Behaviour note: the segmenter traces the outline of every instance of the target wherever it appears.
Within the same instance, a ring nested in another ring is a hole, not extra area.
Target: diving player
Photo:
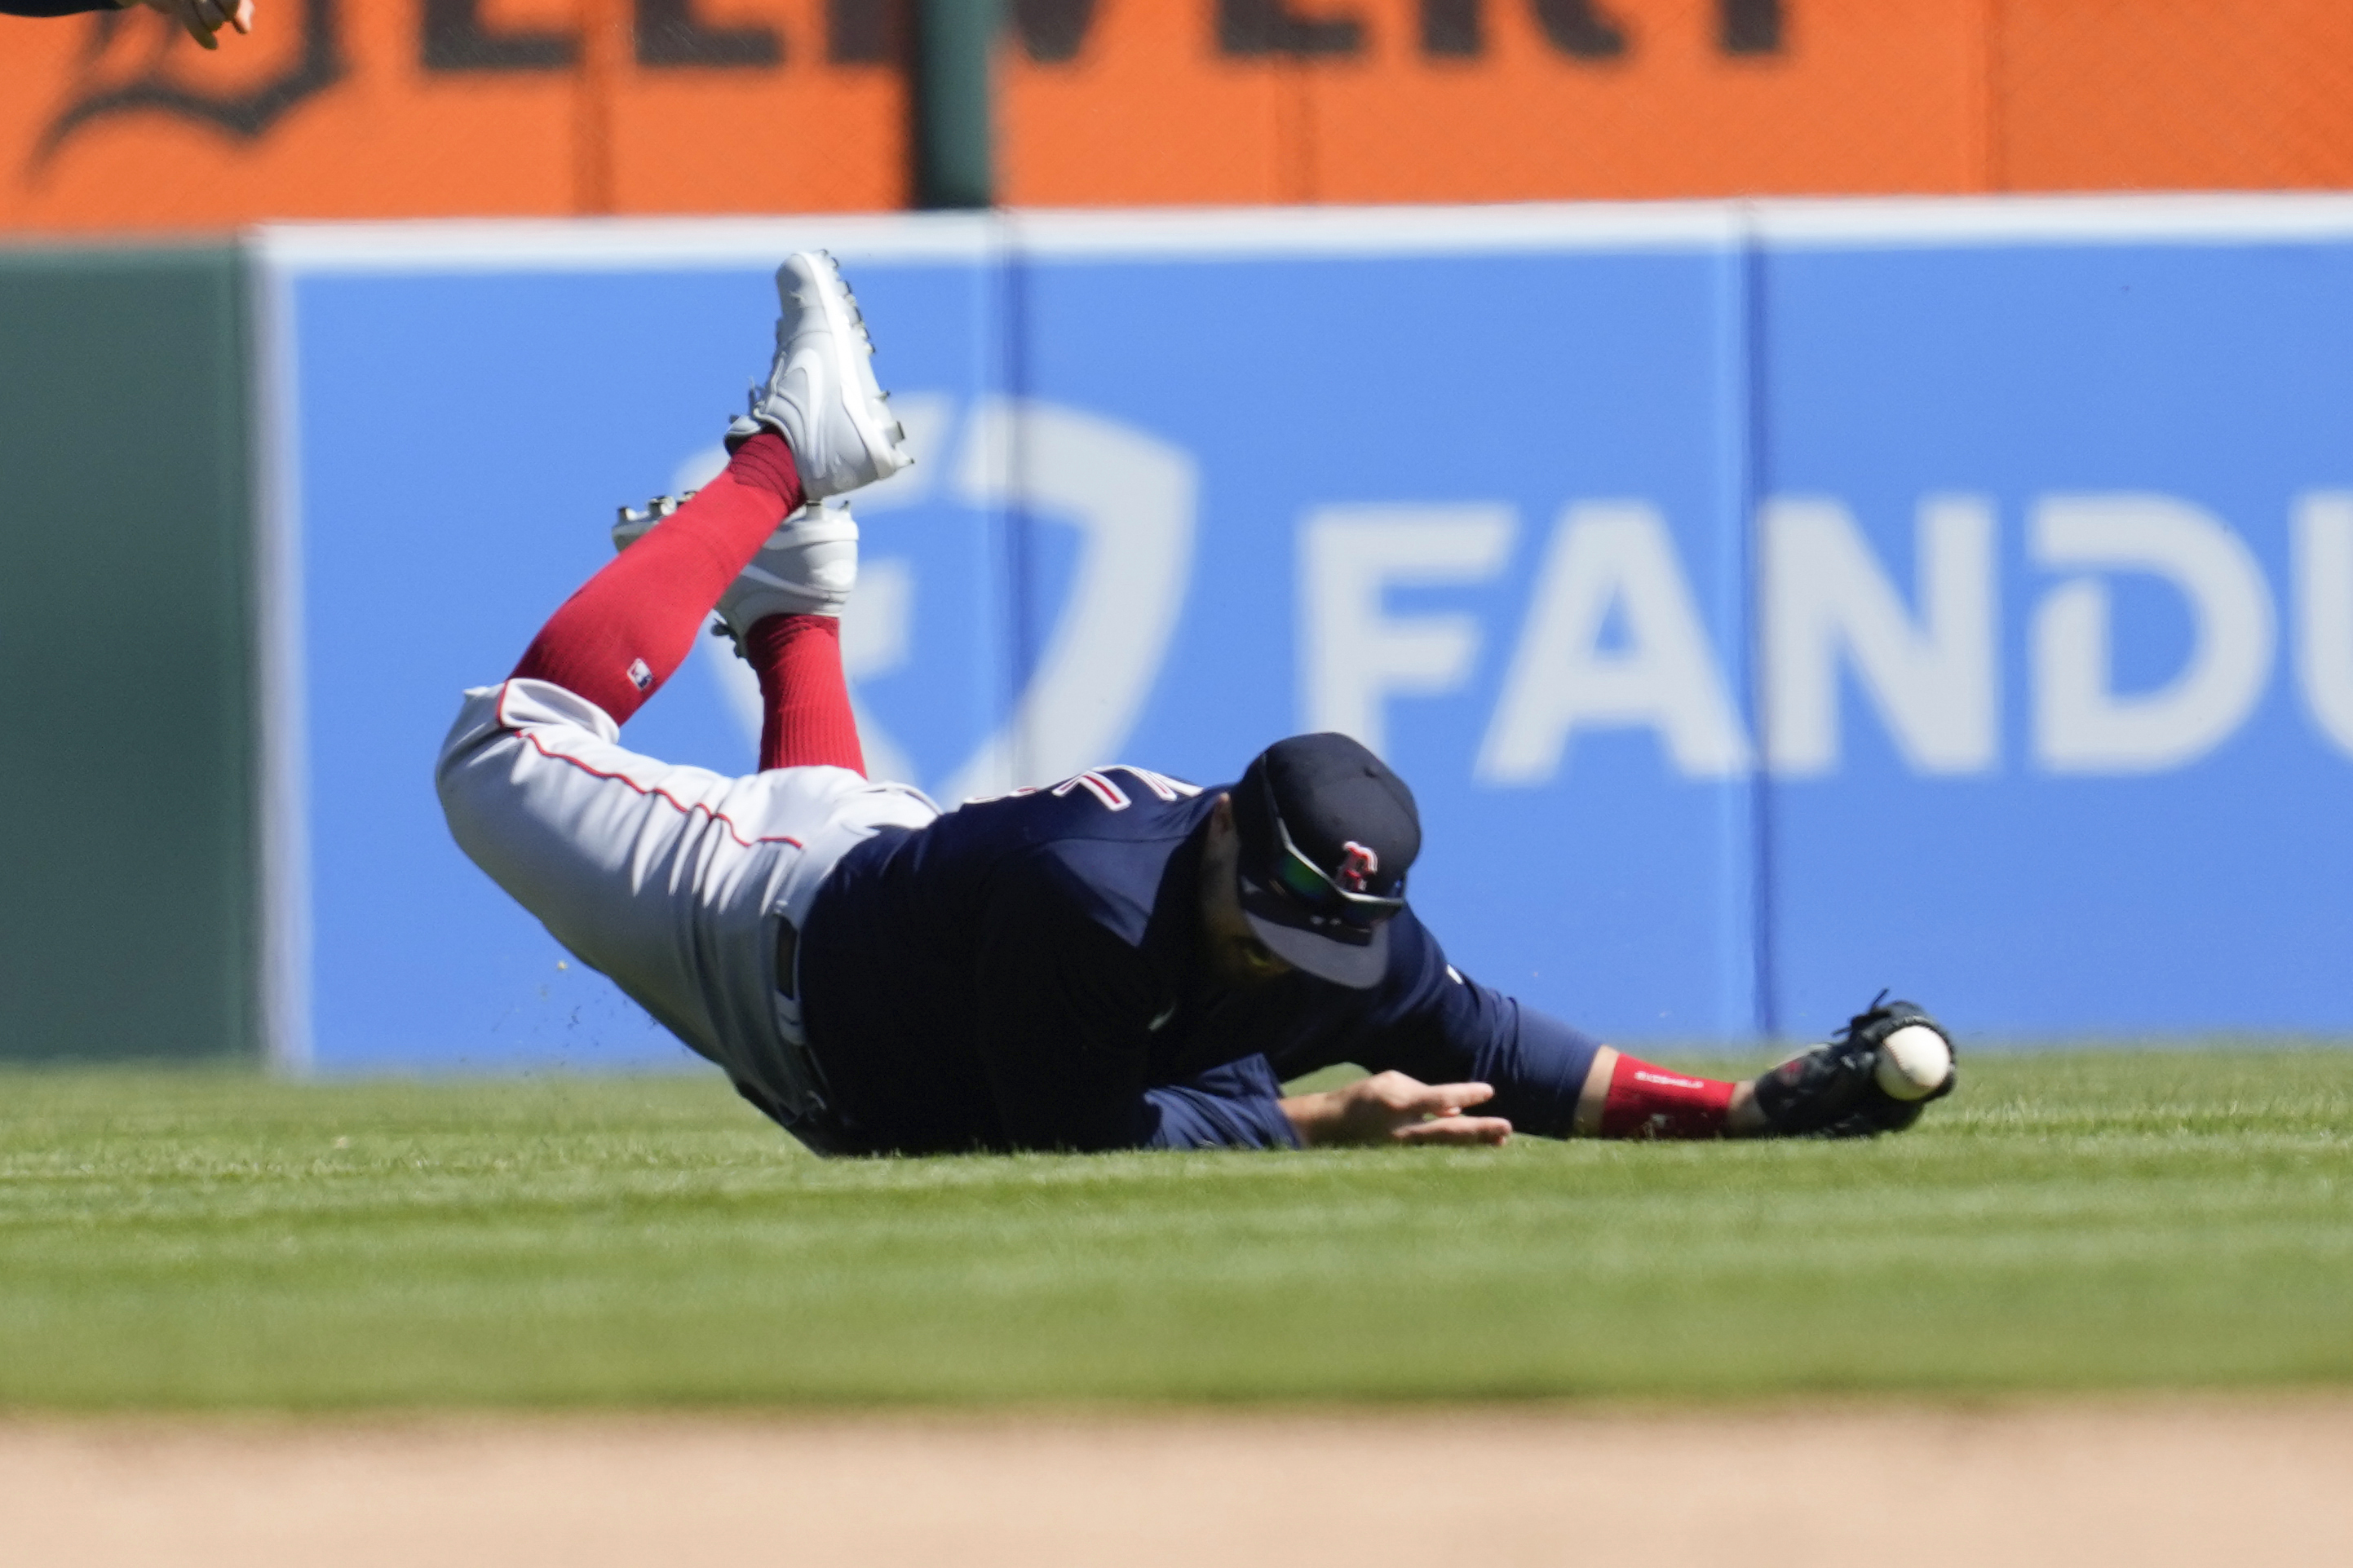
[[[468,854],[579,957],[611,978],[807,1145],[823,1153],[1503,1142],[1515,1130],[1554,1136],[1860,1135],[1910,1126],[1923,1101],[1892,1097],[1873,1075],[1877,1041],[1898,1026],[1934,1023],[1907,1003],[1865,1010],[1841,1038],[1744,1083],[1698,1079],[1642,1063],[1473,981],[1451,963],[1406,900],[1421,833],[1411,792],[1377,756],[1340,734],[1296,736],[1266,748],[1232,784],[1209,788],[1121,764],[944,813],[911,786],[868,781],[840,666],[838,616],[855,582],[857,526],[836,499],[908,463],[854,298],[823,253],[790,257],[776,275],[782,311],[769,378],[729,431],[726,471],[688,500],[623,517],[620,553],[554,615],[504,682],[470,691],[440,756],[436,781],[452,833]],[[741,779],[659,762],[623,748],[619,729],[678,667],[714,605],[761,681],[765,717],[758,773]],[[1373,1070],[1345,1089],[1285,1098],[1283,1081],[1344,1061]]]

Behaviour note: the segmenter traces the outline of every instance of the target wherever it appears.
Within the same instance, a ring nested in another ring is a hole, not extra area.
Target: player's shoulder
[[[1131,942],[1141,941],[1170,861],[1214,805],[1215,793],[1156,771],[1123,764],[1093,769],[1050,786],[966,804],[952,816],[967,818],[966,829],[993,842],[996,852],[991,878],[998,898],[1026,908],[1043,901],[1113,930]]]
[[[1093,768],[1047,786],[1018,789],[1002,795],[965,801],[951,816],[979,830],[997,832],[1017,842],[1042,845],[1074,839],[1146,841],[1187,837],[1207,814],[1216,796],[1202,786],[1154,770],[1124,763]]]
[[[1409,907],[1388,923],[1388,964],[1379,984],[1356,995],[1363,1005],[1375,1010],[1415,1012],[1431,1005],[1444,1005],[1455,999],[1455,994],[1470,986],[1469,979],[1451,963],[1434,934]]]

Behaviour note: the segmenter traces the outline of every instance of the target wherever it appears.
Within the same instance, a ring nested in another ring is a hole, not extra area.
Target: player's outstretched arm
[[[1411,1143],[1499,1145],[1509,1139],[1513,1125],[1502,1118],[1467,1116],[1463,1112],[1493,1098],[1493,1089],[1483,1083],[1427,1085],[1398,1071],[1385,1071],[1333,1090],[1288,1098],[1279,1102],[1303,1143],[1308,1147]]]
[[[1952,1093],[1956,1079],[1951,1036],[1915,1003],[1888,1000],[1883,992],[1830,1041],[1796,1055],[1758,1078],[1736,1082],[1689,1076],[1602,1046],[1595,1054],[1577,1102],[1572,1131],[1576,1136],[1614,1138],[1867,1137],[1910,1128],[1928,1102]]]

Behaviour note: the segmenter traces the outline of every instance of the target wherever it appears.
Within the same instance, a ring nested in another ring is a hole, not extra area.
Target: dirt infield
[[[2353,1544],[2353,1397],[1687,1414],[1525,1412],[796,1419],[653,1417],[0,1422],[0,1560],[16,1567],[483,1564],[510,1568],[693,1563],[1069,1564],[1425,1563],[1461,1557],[1500,1565],[1630,1559],[1651,1563],[2013,1565],[2347,1561]]]

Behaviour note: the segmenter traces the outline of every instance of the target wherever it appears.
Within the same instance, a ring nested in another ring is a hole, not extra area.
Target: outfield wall
[[[2353,202],[2334,198],[2171,198],[266,228],[254,240],[264,366],[270,669],[270,983],[276,1053],[326,1067],[667,1062],[678,1048],[464,862],[438,821],[428,766],[463,686],[500,678],[543,616],[605,558],[613,506],[700,480],[765,349],[776,254],[825,243],[849,265],[922,461],[860,501],[867,577],[844,639],[875,765],[952,800],[1123,758],[1214,782],[1286,731],[1343,727],[1376,744],[1417,787],[1430,830],[1415,901],[1467,972],[1620,1039],[1815,1035],[1889,984],[1978,1035],[2353,1030],[2348,759],[2353,752]],[[628,731],[649,752],[746,768],[756,726],[744,668],[711,642]]]

